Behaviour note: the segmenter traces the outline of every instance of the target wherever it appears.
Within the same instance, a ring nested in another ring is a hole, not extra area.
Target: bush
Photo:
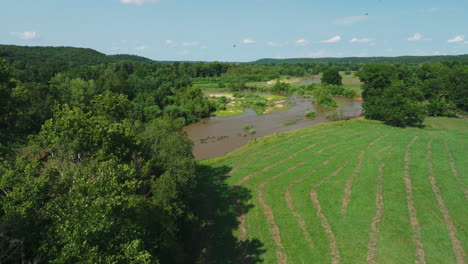
[[[312,110],[310,110],[306,112],[305,116],[308,118],[314,118],[316,116],[316,112]]]
[[[337,103],[336,102],[333,98],[331,92],[325,87],[323,86],[318,88],[313,91],[313,94],[315,98],[316,103],[322,106],[330,108],[334,108],[337,107]]]

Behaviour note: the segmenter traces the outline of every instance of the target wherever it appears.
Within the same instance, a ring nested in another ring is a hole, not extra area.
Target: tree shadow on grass
[[[260,240],[256,239],[241,241],[232,233],[239,228],[238,216],[242,213],[246,213],[254,206],[248,203],[252,196],[251,191],[244,187],[240,186],[233,186],[226,183],[231,168],[227,166],[215,167],[200,165],[198,172],[198,184],[194,200],[196,204],[194,204],[200,227],[194,235],[193,238],[194,243],[199,243],[193,249],[196,256],[194,260],[197,263],[259,263],[263,262],[261,255],[267,251],[263,248],[264,244]]]

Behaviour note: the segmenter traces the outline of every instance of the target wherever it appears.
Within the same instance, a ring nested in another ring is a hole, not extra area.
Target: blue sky
[[[356,1],[330,0],[324,1],[302,0],[94,0],[0,0],[1,13],[0,20],[0,44],[10,44],[34,46],[71,46],[92,48],[107,54],[123,53],[140,55],[156,60],[250,61],[263,58],[377,56],[467,54],[468,50],[468,1],[464,0],[360,0]]]

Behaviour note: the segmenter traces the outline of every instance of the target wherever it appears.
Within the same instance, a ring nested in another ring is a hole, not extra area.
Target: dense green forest
[[[357,95],[341,87],[340,71],[360,70],[357,74],[363,83],[364,108],[366,117],[385,121],[396,126],[419,125],[427,114],[452,116],[468,111],[468,66],[461,55],[450,62],[414,64],[416,60],[399,63],[366,64],[362,61],[327,63],[320,61],[264,65],[214,62],[210,63],[160,63],[133,55],[106,55],[90,49],[59,47],[22,47],[1,45],[0,52],[0,263],[40,262],[63,263],[184,263],[210,260],[209,245],[221,240],[229,245],[234,255],[258,242],[249,241],[241,243],[232,236],[232,229],[236,228],[235,210],[233,206],[230,187],[215,181],[206,182],[205,177],[212,178],[212,168],[200,166],[192,156],[192,143],[182,130],[184,126],[209,115],[221,106],[207,99],[194,83],[205,82],[233,90],[247,89],[246,83],[273,80],[283,76],[311,76],[322,72],[329,85],[304,87],[325,104],[332,104],[330,95]],[[270,92],[293,93],[294,89],[278,80]],[[215,218],[225,218],[232,224],[223,226],[214,225]],[[240,198],[243,189],[238,186],[235,191]],[[213,196],[220,196],[213,202]]]
[[[420,126],[426,116],[456,116],[468,112],[468,65],[463,65],[458,62],[454,62],[428,63],[418,67],[411,67],[406,65],[385,63],[365,65],[357,74],[364,83],[362,96],[364,100],[363,107],[366,118],[385,121],[389,124],[397,126],[416,125]]]

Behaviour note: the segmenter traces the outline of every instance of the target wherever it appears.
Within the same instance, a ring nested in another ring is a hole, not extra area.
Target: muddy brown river
[[[332,122],[325,117],[334,112],[338,112],[342,115],[351,118],[360,116],[362,112],[362,106],[360,101],[348,98],[334,97],[337,101],[341,102],[344,106],[333,110],[325,110],[318,105],[312,104],[310,99],[305,99],[299,96],[292,96],[287,100],[295,106],[287,110],[263,115],[258,115],[251,109],[247,108],[242,115],[230,117],[219,117],[215,116],[203,119],[199,122],[185,127],[185,130],[194,143],[193,154],[197,160],[211,158],[224,155],[244,145],[248,142],[254,139],[275,133],[285,132],[321,123]],[[305,113],[309,110],[314,110],[317,114],[314,119],[309,119],[305,118]],[[256,134],[249,134],[249,130],[243,130],[246,124],[251,125],[256,130]],[[293,123],[289,125],[283,125],[288,122]]]

